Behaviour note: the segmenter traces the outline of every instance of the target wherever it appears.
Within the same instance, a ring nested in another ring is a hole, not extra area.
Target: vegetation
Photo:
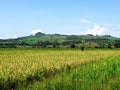
[[[111,50],[109,49],[116,48],[120,48],[120,39],[118,38],[113,37],[109,35],[100,36],[96,35],[96,36],[90,34],[86,35],[70,35],[50,34],[45,34],[40,32],[33,36],[28,36],[15,39],[12,39],[0,40],[0,51],[0,66],[0,90],[17,89],[20,87],[25,87],[36,82],[43,82],[44,86],[41,86],[41,83],[40,83],[39,90],[40,88],[47,89],[66,89],[70,86],[69,90],[74,88],[79,90],[80,89],[88,89],[88,88],[92,89],[97,88],[90,85],[94,84],[97,85],[100,80],[101,82],[101,76],[95,76],[96,74],[99,75],[103,67],[101,69],[100,66],[96,63],[95,62],[95,67],[97,67],[94,73],[93,66],[93,62],[91,65],[91,62],[101,60],[101,67],[104,61],[108,63],[106,58],[110,56],[118,55],[119,51],[114,51],[115,49]],[[109,65],[108,66],[103,68],[107,68],[107,70],[104,70],[103,69],[103,74],[107,72],[106,76],[102,75],[102,79],[107,76],[108,77],[105,79],[105,83],[111,75],[112,74],[107,71],[110,68],[112,72],[113,70],[114,72],[113,68],[111,69]],[[83,87],[79,87],[79,83],[77,83],[76,79],[78,79],[82,80],[80,85],[84,86]],[[107,49],[99,50],[95,50],[92,48],[105,48]],[[55,76],[55,81],[51,82],[49,80],[50,78],[54,78]],[[86,85],[86,81],[91,81],[88,85],[90,86],[85,87]],[[112,62],[110,59],[110,66],[113,62],[116,67],[116,61]],[[56,73],[59,77],[59,74],[63,74],[60,78],[56,77]],[[6,48],[13,48],[11,49],[4,49]],[[63,82],[67,84],[62,85]],[[36,88],[36,84],[35,87],[30,87],[32,88]],[[75,73],[76,69],[78,71]],[[80,77],[81,74],[83,78]],[[113,58],[114,57],[109,58],[109,59]],[[117,75],[115,72],[115,76]],[[90,77],[94,77],[94,78],[90,78]],[[50,48],[52,49],[47,49]],[[83,51],[85,52],[80,52]],[[111,76],[110,79],[111,81]],[[62,80],[64,79],[65,81]],[[95,78],[95,82],[94,79]]]
[[[78,66],[80,66],[84,64],[88,66],[81,71],[78,75],[72,78],[76,78],[85,70],[86,72],[86,80],[90,77],[95,78],[87,74],[93,72],[91,64],[89,64],[90,62],[101,60],[103,61],[101,63],[105,60],[102,60],[111,56],[115,56],[119,57],[119,51],[109,50],[87,50],[83,52],[77,49],[61,49],[63,50],[55,49],[1,49],[0,56],[0,90],[8,89],[6,90],[12,89],[16,89],[19,87],[25,87],[36,82],[36,81],[43,82],[47,80],[47,78],[54,78],[56,74],[60,74],[64,72],[70,72],[72,69],[76,68],[76,71]],[[119,72],[119,67],[113,63],[117,61],[113,61],[114,59],[112,58],[110,58],[110,65],[114,64],[112,67],[108,65],[104,67],[106,68],[107,66],[107,70],[108,70],[115,67],[115,71],[117,67]],[[99,69],[102,70],[103,68],[100,69],[100,65],[99,67],[98,63],[95,67],[96,71],[99,77],[100,74],[101,76]],[[48,85],[48,89],[51,88],[55,85],[49,84],[52,86],[50,87]],[[108,64],[109,61],[107,60],[107,63],[105,59],[106,64]],[[73,75],[75,73],[74,70],[72,71]],[[68,82],[68,85],[73,82]],[[78,68],[78,71],[80,71],[79,68]],[[59,83],[57,83],[58,85],[59,88]],[[68,79],[72,77],[70,75],[70,77]],[[109,76],[107,73],[106,76],[107,74],[109,78]],[[116,72],[115,75],[117,75]],[[65,78],[67,76],[63,77]],[[64,79],[66,80],[68,78]],[[118,60],[117,63],[119,60],[118,58]],[[102,67],[102,64],[100,64],[101,65]],[[113,68],[112,70],[114,71]],[[61,86],[61,81],[60,84]],[[65,87],[60,87],[63,88]],[[98,65],[98,68],[97,67],[97,66]],[[74,82],[76,81],[72,81]],[[117,64],[118,65],[119,63]],[[86,71],[87,70],[89,71]],[[111,72],[112,74],[112,71]],[[66,84],[67,86],[67,83]],[[57,87],[56,88],[57,90]]]
[[[20,90],[22,89],[22,90],[26,89],[25,90],[57,90],[120,90],[120,84],[119,86],[120,80],[120,55],[114,55],[116,56],[109,57],[96,62],[91,62],[87,64],[84,64],[70,71],[67,71],[63,73],[60,75],[56,75],[54,79],[51,78],[43,82],[42,83],[38,82],[33,85],[28,86],[30,87],[24,88],[20,88]]]
[[[52,34],[46,34],[39,32],[40,33],[36,33],[36,35],[33,35],[19,38],[15,39],[0,40],[0,48],[9,48],[24,47],[41,48],[75,48],[73,47],[77,48],[81,48],[79,47],[83,46],[83,42],[84,43],[84,47],[89,48],[119,48],[120,46],[120,39],[118,38],[113,37],[109,35],[100,36],[96,35],[96,36],[90,34],[86,35],[68,35]]]

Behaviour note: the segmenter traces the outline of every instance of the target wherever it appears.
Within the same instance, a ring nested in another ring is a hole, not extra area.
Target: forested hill
[[[74,46],[79,48],[80,47],[84,44],[85,47],[108,47],[110,45],[115,47],[119,47],[120,45],[120,39],[115,37],[113,37],[109,35],[100,35],[102,36],[97,35],[95,36],[91,34],[85,35],[69,35],[53,34],[47,34],[39,32],[40,33],[37,33],[34,35],[27,36],[18,38],[16,39],[12,39],[0,40],[0,47],[46,47],[44,48],[48,47],[48,48],[52,47],[56,48],[54,47],[72,47],[73,43],[74,45]]]

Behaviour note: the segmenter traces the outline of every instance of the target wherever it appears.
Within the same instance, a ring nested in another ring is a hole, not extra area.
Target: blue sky
[[[34,35],[35,33],[40,31],[47,34],[59,33],[60,34],[78,34],[76,35],[85,34],[92,34],[96,35],[96,34],[100,35],[109,34],[113,36],[120,37],[120,0],[0,0],[0,38],[3,39],[10,38],[14,38],[23,36]]]

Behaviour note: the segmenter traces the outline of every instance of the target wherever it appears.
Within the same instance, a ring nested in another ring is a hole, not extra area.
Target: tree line
[[[115,40],[114,42],[109,40],[104,40],[106,39],[102,40],[103,39],[99,40],[101,39],[97,40],[80,40],[82,41],[77,40],[73,41],[75,40],[67,41],[60,42],[56,41],[52,42],[48,41],[39,41],[39,40],[35,43],[34,44],[28,43],[24,41],[20,42],[21,43],[15,42],[0,42],[0,48],[14,48],[21,47],[25,47],[29,46],[27,47],[38,48],[55,48],[64,47],[75,48],[79,48],[83,47],[92,48],[90,47],[95,48],[120,48],[120,40]]]

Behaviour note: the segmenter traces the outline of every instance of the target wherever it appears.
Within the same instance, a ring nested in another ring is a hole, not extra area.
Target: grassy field
[[[30,85],[29,87],[23,88],[18,89],[21,90],[120,90],[120,56],[114,56],[110,57],[109,57],[96,62],[93,62],[88,64],[84,64],[79,67],[75,68],[72,70],[68,72],[68,71],[61,73],[63,74],[57,75],[55,76],[53,80],[53,78],[50,78],[45,81],[41,83],[39,82],[34,83],[36,84]]]
[[[55,90],[59,90],[63,89],[65,90],[71,88],[69,89],[75,88],[79,90],[82,89],[88,89],[92,84],[96,84],[95,88],[98,84],[98,88],[103,86],[99,86],[99,84],[105,86],[104,82],[105,82],[107,83],[108,79],[112,77],[111,75],[117,77],[119,71],[120,51],[118,50],[89,50],[82,52],[83,51],[72,49],[74,50],[61,50],[49,49],[51,50],[45,49],[1,49],[0,52],[0,90],[9,89],[16,89],[20,87],[23,87],[31,86],[31,89],[37,89],[37,90],[41,89],[51,90],[49,89]],[[113,82],[115,82],[115,80],[113,77]],[[38,82],[38,84],[33,85],[35,84],[34,83]],[[110,82],[112,82],[112,79],[110,79]],[[27,88],[21,88],[23,89],[27,89]],[[91,87],[91,89],[94,88],[94,87]],[[93,61],[98,61],[96,62]],[[109,72],[106,71],[111,71]]]

